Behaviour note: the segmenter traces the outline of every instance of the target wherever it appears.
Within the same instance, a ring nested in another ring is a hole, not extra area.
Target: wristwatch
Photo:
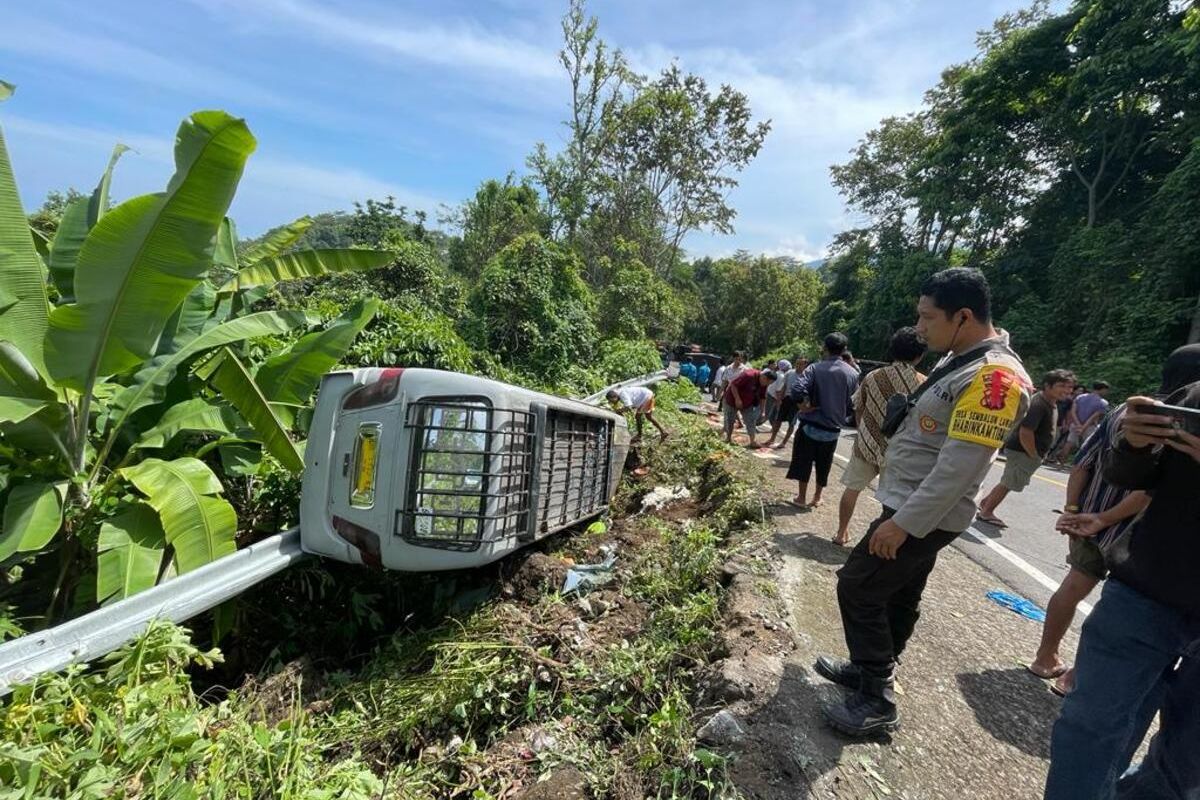
[[[1080,513],[1080,506],[1076,504],[1069,504],[1064,506],[1064,512],[1069,513]]]

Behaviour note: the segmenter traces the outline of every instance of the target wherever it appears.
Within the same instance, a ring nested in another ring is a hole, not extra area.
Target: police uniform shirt
[[[1008,349],[1008,334],[1003,332],[964,351],[964,355],[989,343],[1001,343],[1005,349],[991,350],[982,358],[943,377],[923,394],[888,444],[876,499],[895,511],[894,522],[912,536],[923,537],[935,529],[956,532],[966,530],[976,514],[975,498],[997,450],[1023,418],[1029,406],[1033,386],[1018,357]]]

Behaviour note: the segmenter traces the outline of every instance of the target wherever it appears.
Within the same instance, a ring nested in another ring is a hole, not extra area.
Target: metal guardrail
[[[583,398],[582,401],[594,405],[602,403],[607,392],[611,390],[637,386],[651,385],[668,379],[669,375],[667,370],[661,370],[656,372],[633,378],[608,386],[596,393]]]
[[[300,529],[295,527],[123,600],[44,631],[30,634],[0,645],[0,696],[10,693],[13,686],[24,683],[43,673],[61,670],[71,664],[95,659],[117,648],[141,634],[154,619],[182,622],[231,598],[302,559]]]
[[[118,602],[49,629],[24,636],[0,645],[0,696],[10,693],[13,686],[28,682],[39,675],[63,669],[72,664],[98,658],[139,636],[155,618],[181,622],[228,600],[306,557],[302,551],[300,529],[295,527]],[[606,392],[613,389],[654,384],[668,378],[668,371],[662,370],[614,384],[582,400],[593,405],[603,402]]]

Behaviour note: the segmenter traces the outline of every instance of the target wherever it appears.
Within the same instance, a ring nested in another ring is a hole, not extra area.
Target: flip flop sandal
[[[1069,670],[1069,666],[1065,665],[1061,665],[1058,669],[1052,671],[1048,674],[1042,674],[1034,670],[1031,665],[1026,665],[1026,669],[1029,673],[1042,680],[1053,681],[1065,674]]]
[[[1001,529],[1008,528],[1007,524],[998,518],[996,517],[987,517],[981,514],[977,514],[977,520]]]

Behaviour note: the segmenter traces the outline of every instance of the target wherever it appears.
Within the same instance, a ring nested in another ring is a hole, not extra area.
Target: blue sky
[[[525,157],[539,139],[556,149],[563,139],[569,87],[556,60],[564,3],[541,0],[441,0],[437,2],[323,2],[308,0],[122,0],[104,3],[41,0],[7,8],[0,36],[0,77],[19,86],[16,95],[0,107],[0,116],[27,210],[37,207],[49,189],[91,189],[118,140],[136,149],[121,161],[113,187],[117,199],[163,188],[171,171],[171,139],[181,117],[200,108],[222,108],[246,118],[259,143],[231,212],[246,236],[304,214],[350,208],[352,201],[389,194],[436,217],[440,205],[458,205],[483,179],[523,172]],[[834,234],[853,225],[827,173],[881,117],[915,109],[944,66],[972,55],[975,32],[1000,14],[1024,5],[1020,0],[864,0],[824,1],[592,0],[589,11],[600,18],[601,35],[642,71],[656,71],[674,58],[715,85],[726,82],[747,93],[756,117],[773,119],[772,134],[730,198],[738,213],[733,236],[694,235],[685,242],[691,255],[724,255],[739,249],[810,259],[820,256]]]

